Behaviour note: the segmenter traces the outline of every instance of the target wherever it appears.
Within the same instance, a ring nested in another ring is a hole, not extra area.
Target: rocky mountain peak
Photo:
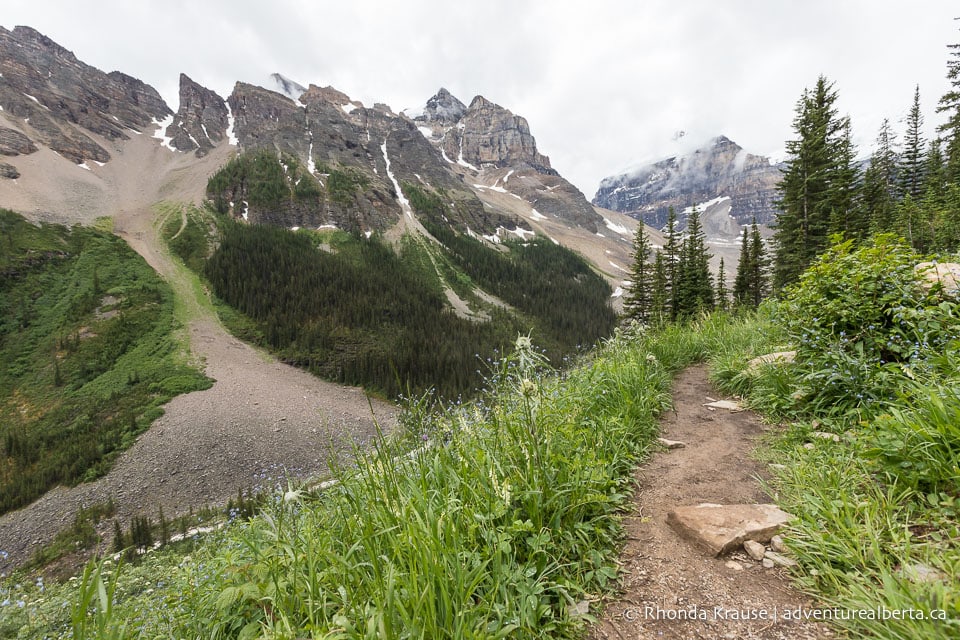
[[[170,145],[181,151],[195,151],[198,157],[204,156],[226,137],[226,133],[229,123],[229,111],[223,98],[211,90],[204,87],[194,81],[185,74],[181,73],[179,95],[180,105],[172,123],[166,130],[166,136],[171,138]]]
[[[464,160],[472,165],[503,168],[527,165],[544,174],[555,174],[548,157],[538,152],[535,140],[525,119],[479,95],[472,100],[466,112],[458,124],[460,131],[460,152]]]
[[[438,92],[428,100],[422,114],[418,115],[414,120],[429,122],[438,122],[449,125],[456,124],[463,116],[467,112],[467,107],[458,99],[454,96],[445,88],[440,88]]]
[[[730,214],[740,225],[749,224],[754,217],[763,225],[772,221],[775,215],[774,201],[776,188],[781,176],[779,169],[766,158],[750,153],[722,134],[712,139],[705,145],[687,154],[669,158],[603,179],[593,201],[595,205],[621,212],[643,220],[658,229],[664,225],[671,205],[680,215],[683,210],[712,201],[725,197],[730,199]]]
[[[31,28],[20,26],[11,31],[0,28],[0,102],[3,109],[0,120],[39,146],[46,146],[78,164],[88,159],[107,163],[111,154],[88,134],[95,134],[109,140],[127,140],[131,129],[138,132],[154,120],[166,117],[172,113],[155,89],[129,76],[116,72],[108,74],[77,60],[73,53]]]
[[[274,73],[269,76],[269,80],[267,88],[283,94],[289,97],[295,101],[299,101],[300,98],[308,89],[299,83],[284,76],[278,73]]]

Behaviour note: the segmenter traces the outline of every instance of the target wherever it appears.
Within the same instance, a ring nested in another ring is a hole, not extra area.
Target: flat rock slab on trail
[[[659,452],[637,471],[638,489],[634,498],[634,513],[624,518],[627,540],[621,559],[624,577],[623,592],[615,601],[604,603],[604,613],[589,635],[593,640],[662,638],[717,639],[800,639],[833,637],[831,630],[821,624],[794,619],[793,613],[813,609],[813,603],[792,587],[784,568],[768,569],[741,550],[719,558],[680,535],[667,522],[667,514],[678,507],[702,504],[749,504],[770,502],[759,484],[767,469],[750,455],[765,427],[753,412],[712,409],[704,405],[714,392],[704,367],[693,367],[683,372],[674,384],[674,411],[665,413],[661,421],[661,436],[686,443],[685,447]]]
[[[791,516],[773,504],[736,504],[724,505],[709,503],[704,503],[699,505],[678,507],[667,514],[667,521],[677,532],[703,547],[716,557],[732,552],[740,547],[747,541],[766,543],[775,535]]]

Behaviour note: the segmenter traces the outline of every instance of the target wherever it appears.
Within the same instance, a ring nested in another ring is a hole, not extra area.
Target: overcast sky
[[[540,151],[550,157],[554,167],[592,198],[601,179],[723,134],[755,154],[778,154],[789,137],[797,98],[823,74],[836,85],[840,113],[850,115],[861,152],[866,155],[884,117],[899,131],[918,83],[929,138],[937,122],[936,103],[946,90],[947,44],[960,42],[960,5],[947,0],[631,0],[555,1],[491,0],[312,1],[308,0],[97,0],[90,2],[47,0],[3,0],[0,23],[9,30],[20,23],[32,26],[75,53],[78,58],[105,71],[120,70],[155,86],[175,110],[180,71],[226,97],[237,80],[263,85],[270,73],[279,72],[303,84],[331,85],[368,105],[384,101],[396,110],[420,106],[443,85],[467,104],[478,93],[528,119]],[[679,143],[672,140],[678,131],[687,132]]]

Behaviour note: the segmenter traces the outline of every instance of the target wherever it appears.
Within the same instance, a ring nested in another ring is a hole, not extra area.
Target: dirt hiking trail
[[[673,385],[673,411],[666,412],[661,418],[661,437],[684,442],[686,447],[659,452],[637,470],[633,513],[624,520],[627,539],[621,558],[625,577],[621,596],[605,605],[603,615],[588,637],[594,640],[631,639],[802,639],[834,637],[825,626],[785,619],[787,610],[812,609],[813,603],[792,587],[783,568],[765,569],[741,550],[717,559],[680,535],[667,523],[667,513],[678,506],[706,503],[730,504],[772,502],[762,489],[759,479],[766,475],[765,465],[750,457],[764,426],[753,412],[707,408],[705,404],[721,397],[711,386],[704,366],[695,366],[682,372]],[[735,615],[759,615],[761,611],[777,619],[736,620]],[[675,619],[680,612],[687,612],[687,619]]]

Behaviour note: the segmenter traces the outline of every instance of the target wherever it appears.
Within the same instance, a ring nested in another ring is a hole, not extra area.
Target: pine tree
[[[750,262],[750,237],[746,228],[743,227],[741,247],[734,283],[733,294],[733,301],[736,306],[745,306],[749,304],[752,298],[750,294],[750,275],[751,271]]]
[[[624,310],[627,317],[646,324],[650,319],[652,287],[652,266],[649,261],[648,254],[650,250],[650,244],[645,232],[642,220],[637,228],[634,241],[634,259],[630,274],[630,288],[624,299]]]
[[[680,234],[678,228],[676,214],[672,205],[668,210],[668,215],[666,240],[663,250],[663,256],[665,271],[667,306],[671,320],[676,320],[679,312],[677,289],[682,246]]]
[[[916,85],[913,103],[908,113],[904,138],[904,145],[899,172],[900,176],[900,191],[904,196],[908,195],[916,201],[922,197],[924,189],[926,166],[925,148],[926,142],[922,136],[922,129],[923,119],[920,107],[919,85]]]
[[[782,180],[778,186],[780,214],[777,221],[775,234],[776,254],[774,269],[774,285],[777,290],[797,279],[815,257],[827,246],[829,234],[850,210],[856,190],[857,174],[848,118],[838,118],[834,106],[838,95],[825,77],[820,76],[814,90],[805,90],[797,105],[793,126],[798,138],[787,142],[788,159]]]
[[[869,165],[864,173],[856,223],[851,231],[851,237],[864,240],[869,234],[891,230],[898,200],[898,172],[899,160],[895,151],[896,139],[890,128],[889,121],[884,119],[876,140],[876,148],[871,157]]]
[[[937,130],[942,133],[946,144],[945,153],[948,181],[955,183],[960,183],[960,44],[947,45],[951,56],[947,63],[947,78],[950,82],[951,87],[949,91],[941,97],[937,109],[937,113],[947,113],[947,119]]]
[[[687,219],[687,234],[682,244],[674,297],[678,317],[689,317],[701,311],[714,309],[714,289],[709,267],[709,256],[705,244],[705,235],[701,225],[699,211],[694,207]]]
[[[722,311],[727,311],[729,304],[729,297],[726,282],[726,278],[724,258],[721,257],[718,271],[715,295],[715,300],[716,308]]]

